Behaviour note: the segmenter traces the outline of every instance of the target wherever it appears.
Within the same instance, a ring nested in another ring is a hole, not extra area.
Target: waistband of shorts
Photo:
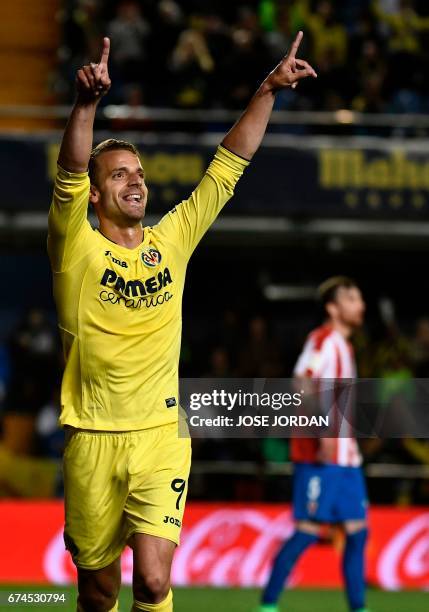
[[[84,428],[77,428],[73,426],[69,425],[64,425],[64,429],[66,436],[70,436],[76,433],[83,433],[92,435],[103,436],[122,436],[137,435],[141,434],[145,432],[151,432],[166,428],[169,428],[174,426],[178,427],[178,421],[174,421],[169,423],[166,423],[148,428],[144,428],[127,430],[100,430]]]

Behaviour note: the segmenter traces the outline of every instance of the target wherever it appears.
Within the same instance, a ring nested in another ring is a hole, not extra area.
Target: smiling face
[[[145,184],[144,173],[139,157],[131,151],[124,149],[112,149],[101,152],[95,161],[95,175],[91,185],[90,200],[94,207],[100,221],[106,219],[114,223],[119,227],[133,227],[140,223],[144,216],[147,202],[148,190]]]

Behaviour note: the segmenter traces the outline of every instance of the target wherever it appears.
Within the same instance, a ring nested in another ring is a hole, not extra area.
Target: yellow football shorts
[[[165,538],[178,544],[179,540],[186,497],[191,458],[191,442],[189,438],[178,438],[178,423],[148,429],[125,432],[98,432],[68,428],[63,460],[65,495],[65,525],[64,536],[66,547],[70,552],[76,565],[84,569],[99,569],[108,565],[118,558],[132,533],[143,533]]]

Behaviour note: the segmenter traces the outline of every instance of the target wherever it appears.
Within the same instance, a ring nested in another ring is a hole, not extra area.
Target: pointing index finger
[[[295,58],[297,52],[303,37],[303,32],[299,31],[294,40],[291,46],[288,56],[294,58]]]
[[[100,65],[107,65],[109,56],[110,46],[110,40],[108,37],[104,37],[103,40],[103,47],[100,60]]]

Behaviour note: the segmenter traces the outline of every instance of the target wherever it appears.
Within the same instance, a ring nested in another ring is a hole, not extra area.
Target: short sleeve
[[[324,340],[320,346],[316,346],[314,339],[310,336],[307,340],[294,368],[294,375],[299,377],[322,378],[335,378],[336,373],[335,371],[336,357],[335,348],[332,341],[329,337]]]

